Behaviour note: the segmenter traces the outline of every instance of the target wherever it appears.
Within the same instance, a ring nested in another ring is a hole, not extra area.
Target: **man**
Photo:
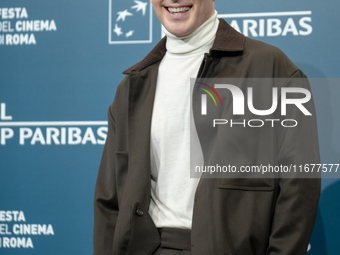
[[[193,94],[193,105],[197,100],[197,91],[190,87],[190,78],[200,77],[213,78],[283,78],[288,88],[292,79],[306,77],[278,48],[245,37],[234,30],[223,20],[218,20],[213,0],[151,0],[156,14],[165,28],[166,35],[144,59],[124,72],[126,76],[118,87],[114,101],[108,110],[109,129],[96,184],[94,210],[94,255],[118,254],[188,254],[199,255],[222,254],[305,254],[315,221],[320,190],[320,179],[287,178],[243,179],[224,178],[220,179],[190,178],[190,98]],[[276,165],[319,163],[318,144],[313,101],[305,104],[314,117],[304,119],[298,111],[289,111],[286,117],[299,119],[299,129],[272,128],[268,131],[260,131],[254,136],[233,130],[219,134],[217,139],[208,139],[208,148],[222,148],[226,160],[234,164],[270,162]],[[203,147],[204,164],[208,165],[216,155]],[[199,140],[203,142],[204,124],[196,126]],[[260,95],[257,101],[272,100]],[[308,83],[302,83],[302,87],[309,89]],[[228,103],[223,109],[227,112]],[[259,91],[265,93],[260,86]]]

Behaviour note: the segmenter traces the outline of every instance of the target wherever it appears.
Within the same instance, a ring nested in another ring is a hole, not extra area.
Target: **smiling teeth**
[[[190,7],[182,7],[178,8],[168,8],[169,12],[174,13],[186,12],[186,11],[190,10]]]

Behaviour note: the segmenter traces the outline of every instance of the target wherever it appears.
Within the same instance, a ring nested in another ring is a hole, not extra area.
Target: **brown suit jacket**
[[[118,87],[114,101],[108,110],[109,129],[96,184],[94,206],[94,255],[114,255],[129,254],[148,255],[154,251],[160,242],[157,230],[148,212],[151,197],[150,166],[150,130],[153,104],[159,64],[166,51],[164,38],[143,60],[124,72],[126,76]],[[192,229],[192,255],[226,254],[253,255],[275,254],[286,255],[305,254],[315,221],[320,191],[320,179],[282,178],[250,179],[237,179],[229,178],[209,179],[201,178],[195,196]],[[319,163],[319,153],[314,106],[312,99],[306,106],[314,116],[302,118],[297,111],[290,111],[287,117],[300,119],[299,128],[291,129],[278,128],[260,131],[255,134],[233,131],[223,132],[209,144],[210,148],[219,148],[226,151],[225,161],[238,165],[245,164],[270,163],[274,165],[287,164]],[[221,20],[213,47],[205,57],[199,72],[199,77],[280,78],[287,79],[285,86],[289,86],[289,79],[296,77],[304,77],[303,73],[277,48],[243,36],[230,27],[224,20]],[[207,164],[216,162],[212,150],[203,152]],[[198,126],[197,131],[200,139],[204,139],[207,127],[203,124]],[[228,111],[223,111],[224,117],[229,118]],[[309,83],[301,84],[309,90]],[[200,117],[195,112],[198,122]]]

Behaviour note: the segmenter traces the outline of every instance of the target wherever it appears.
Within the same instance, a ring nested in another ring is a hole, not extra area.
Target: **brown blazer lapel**
[[[151,174],[150,157],[150,139],[152,114],[157,78],[159,62],[141,71],[134,71],[130,73],[129,106],[128,126],[129,130],[129,171],[127,180],[126,187],[134,187],[134,201],[142,203],[146,209],[148,208],[150,203],[151,183],[150,178]]]

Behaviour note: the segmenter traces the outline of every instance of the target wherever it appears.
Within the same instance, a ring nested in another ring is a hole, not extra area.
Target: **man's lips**
[[[185,13],[191,9],[191,6],[187,6],[183,7],[165,7],[168,12],[175,15],[179,15]]]

